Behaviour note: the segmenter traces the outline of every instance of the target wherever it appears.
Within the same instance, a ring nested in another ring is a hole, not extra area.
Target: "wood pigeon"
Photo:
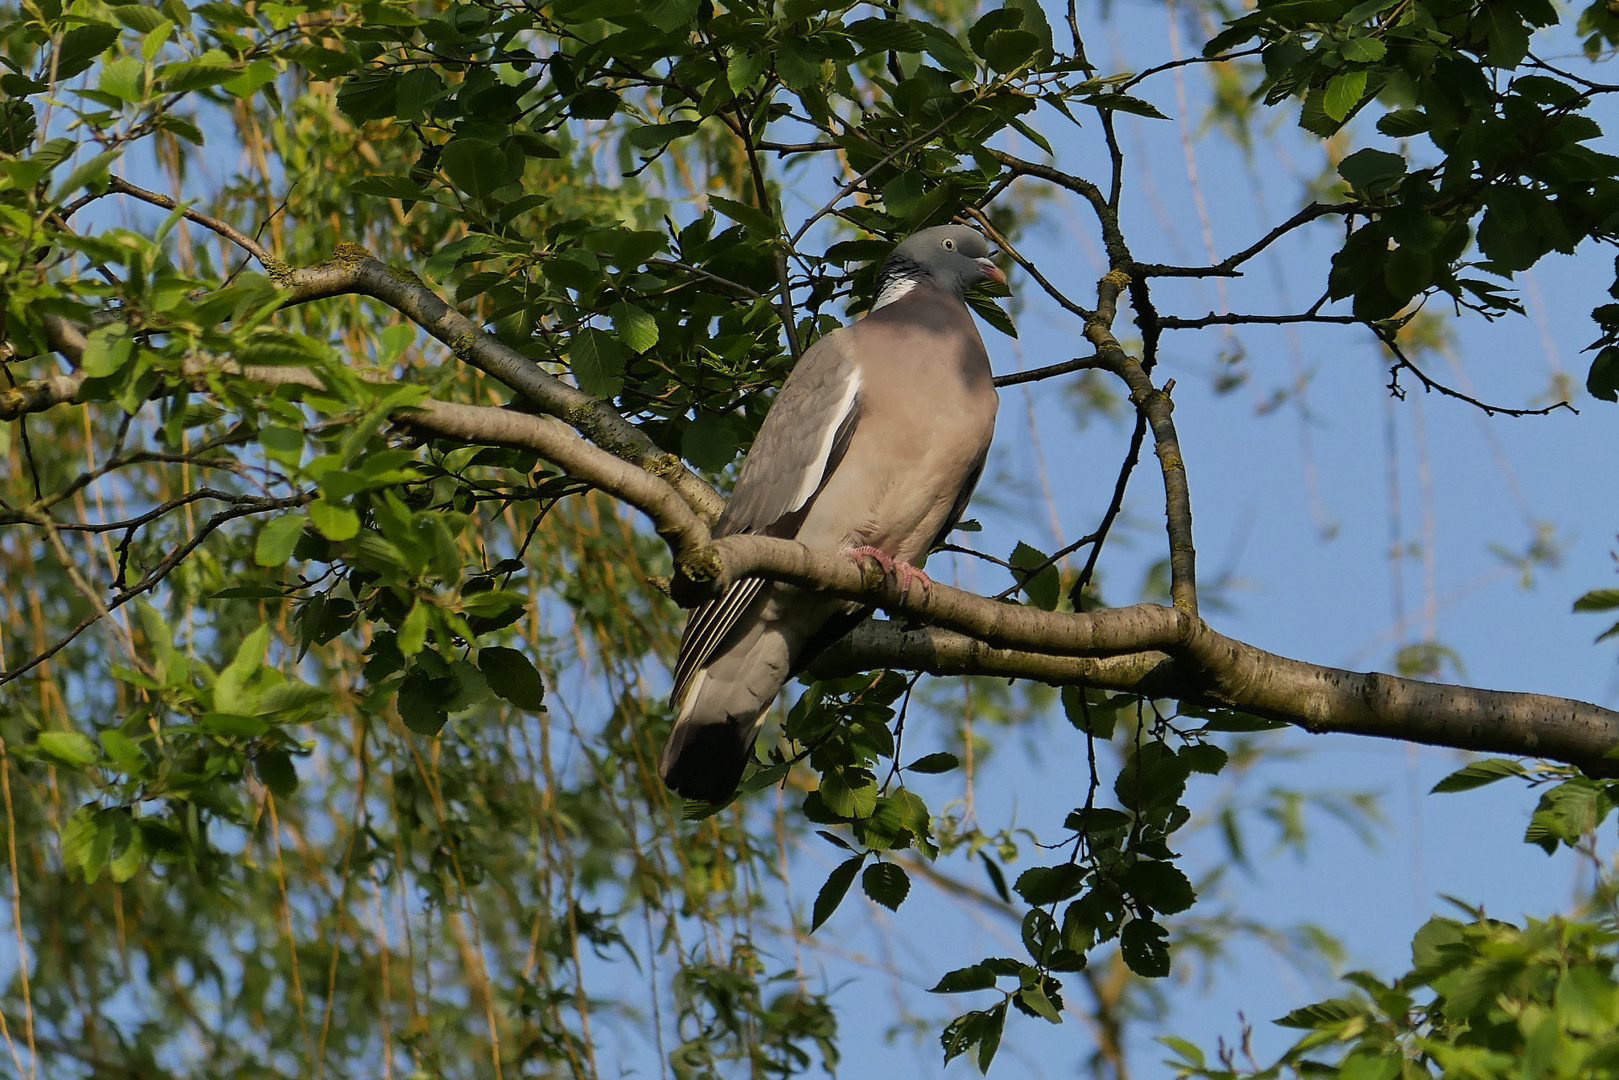
[[[916,567],[958,522],[983,469],[999,404],[985,347],[963,298],[967,288],[987,279],[1005,283],[984,237],[972,228],[952,225],[925,229],[900,243],[878,271],[876,301],[866,318],[822,337],[802,356],[771,406],[713,535],[757,534],[798,540],[814,549],[872,556],[904,582],[929,580]],[[735,792],[766,712],[786,681],[859,623],[871,608],[760,578],[743,578],[693,612],[682,636],[671,697],[677,718],[659,760],[659,775],[680,795],[720,804]]]

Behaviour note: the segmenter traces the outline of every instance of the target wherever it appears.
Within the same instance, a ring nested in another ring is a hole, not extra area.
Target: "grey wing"
[[[750,532],[790,538],[848,448],[859,414],[860,371],[844,351],[844,331],[834,331],[805,353],[777,397],[743,465],[730,501],[714,530],[715,537]],[[765,583],[761,578],[747,578],[734,582],[723,595],[694,609],[683,632],[671,696],[677,708],[692,679],[717,651],[758,598]]]
[[[784,518],[802,515],[842,456],[859,414],[860,370],[846,349],[850,336],[846,329],[827,335],[806,352],[777,396],[748,455],[730,500],[715,530],[716,537],[733,533],[768,532],[774,535],[793,535],[777,526]]]

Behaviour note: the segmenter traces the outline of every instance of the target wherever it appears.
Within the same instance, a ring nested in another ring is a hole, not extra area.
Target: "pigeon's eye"
[[[947,238],[942,241],[943,248],[948,251],[954,251],[956,246],[955,241],[949,238]]]

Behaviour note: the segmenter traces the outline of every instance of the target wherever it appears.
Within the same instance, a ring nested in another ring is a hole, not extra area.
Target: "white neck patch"
[[[875,311],[899,299],[915,288],[919,284],[919,279],[912,277],[896,277],[890,279],[878,295],[870,311]]]

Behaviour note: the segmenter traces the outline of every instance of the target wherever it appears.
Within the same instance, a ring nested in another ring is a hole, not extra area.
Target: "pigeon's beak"
[[[1006,284],[1006,275],[990,258],[980,258],[975,261],[986,277],[1002,285]]]

